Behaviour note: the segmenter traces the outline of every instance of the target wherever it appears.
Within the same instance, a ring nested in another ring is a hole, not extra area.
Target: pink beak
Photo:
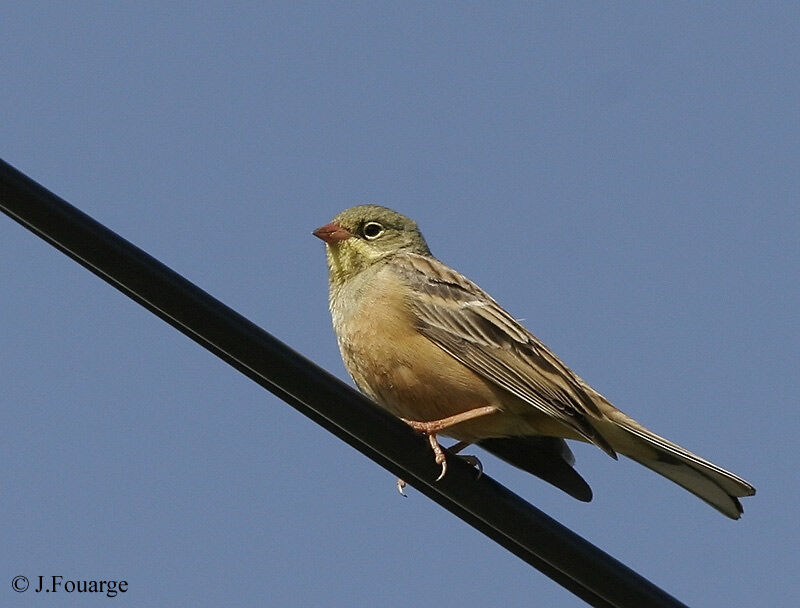
[[[334,223],[330,223],[320,227],[313,231],[312,234],[324,241],[329,245],[340,242],[352,237],[353,235],[345,229]]]

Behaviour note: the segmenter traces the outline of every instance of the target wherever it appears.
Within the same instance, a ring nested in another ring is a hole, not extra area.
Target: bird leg
[[[486,406],[470,410],[438,420],[428,421],[416,421],[400,418],[414,429],[427,434],[436,434],[441,431],[466,421],[493,413],[498,412],[499,408],[492,406]]]
[[[448,428],[469,420],[497,412],[499,408],[492,406],[485,406],[438,420],[430,421],[415,421],[403,419],[410,427],[427,435],[428,439],[435,456],[435,462],[443,468],[436,482],[443,478],[447,470],[447,464],[444,451],[437,439],[437,433]],[[469,462],[478,468],[482,474],[482,466],[476,457],[465,457]],[[460,442],[449,451],[456,453],[467,446],[470,442]],[[406,483],[398,479],[398,491],[403,494],[402,490]]]

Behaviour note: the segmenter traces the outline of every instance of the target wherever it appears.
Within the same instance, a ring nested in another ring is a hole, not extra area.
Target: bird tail
[[[603,408],[607,419],[597,425],[601,433],[610,443],[615,450],[671,480],[697,496],[730,518],[738,520],[743,511],[739,497],[755,495],[755,488],[743,479],[700,457],[672,442],[654,433],[612,406],[611,408]]]

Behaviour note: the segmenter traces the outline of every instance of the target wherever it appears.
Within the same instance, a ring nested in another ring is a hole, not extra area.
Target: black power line
[[[474,468],[456,458],[450,459],[448,473],[442,481],[434,482],[439,473],[426,441],[406,425],[374,405],[368,399],[159,262],[0,159],[0,209],[9,216],[325,428],[593,606],[608,608],[676,608],[684,605],[623,564],[580,537],[485,475],[476,481]]]

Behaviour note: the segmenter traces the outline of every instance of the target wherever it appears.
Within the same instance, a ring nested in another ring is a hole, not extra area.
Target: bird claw
[[[445,475],[447,471],[447,466],[446,457],[443,449],[439,443],[435,434],[429,434],[428,437],[429,443],[435,455],[435,463],[441,465],[441,472],[435,481],[440,481]]]
[[[476,480],[480,479],[483,473],[483,467],[481,462],[476,456],[472,455],[463,455],[459,457],[469,464],[477,469],[477,473]]]
[[[441,464],[441,471],[440,475],[436,478],[436,482],[440,481],[445,476],[447,469],[447,464],[446,460],[442,454],[441,462],[439,462],[439,458],[436,459],[437,464]]]

